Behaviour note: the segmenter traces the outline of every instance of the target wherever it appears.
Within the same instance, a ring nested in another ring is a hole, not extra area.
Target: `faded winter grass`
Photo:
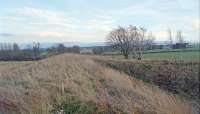
[[[35,62],[24,62],[20,63],[16,62],[5,62],[0,63],[0,112],[10,113],[35,114],[47,114],[54,110],[54,104],[60,104],[65,101],[64,97],[68,95],[76,96],[78,100],[79,99],[84,102],[90,101],[95,103],[99,106],[103,108],[113,108],[120,109],[127,113],[134,114],[197,114],[197,109],[193,108],[191,104],[187,101],[179,97],[168,93],[161,90],[157,87],[151,85],[145,84],[141,81],[139,81],[125,74],[99,64],[93,60],[95,57],[88,56],[84,55],[80,55],[64,54],[66,55],[61,55]]]

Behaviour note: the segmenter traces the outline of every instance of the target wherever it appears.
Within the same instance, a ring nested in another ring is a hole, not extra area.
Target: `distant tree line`
[[[39,57],[40,51],[40,44],[38,43],[34,43],[31,49],[20,49],[19,45],[16,43],[0,43],[0,60],[6,61],[13,60],[19,61],[28,60],[35,60],[40,59],[40,55]]]
[[[80,47],[76,45],[75,45],[71,47],[65,47],[65,45],[61,43],[56,46],[53,46],[47,49],[48,52],[54,54],[70,53],[80,53]]]
[[[107,52],[115,52],[119,50],[115,49],[111,46],[94,46],[96,47],[92,47],[92,53],[94,54],[101,55],[106,53]]]
[[[29,48],[21,49],[20,50],[20,46],[16,43],[0,43],[0,60],[3,61],[22,61],[35,60],[39,60],[47,57],[51,55],[53,55],[65,53],[80,53],[80,47],[78,46],[69,47],[65,47],[64,44],[59,44],[56,46],[51,47],[47,49],[41,49],[40,44],[39,42],[34,42]],[[47,54],[42,54],[45,53]]]

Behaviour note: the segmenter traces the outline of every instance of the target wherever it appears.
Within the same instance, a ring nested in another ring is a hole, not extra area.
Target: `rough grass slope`
[[[142,114],[194,114],[198,111],[190,105],[190,103],[183,99],[163,91],[156,87],[146,84],[131,77],[125,74],[104,66],[94,61],[95,57],[80,55],[68,55],[66,54],[53,57],[43,60],[35,62],[24,62],[20,63],[14,62],[0,63],[0,113],[13,114],[17,113],[28,114],[28,113],[35,114],[48,114],[60,110],[60,107],[71,106],[71,104],[66,104],[70,101],[68,96],[73,96],[73,98],[78,99],[78,102],[95,104],[100,112],[105,112],[108,114],[119,113]],[[89,112],[87,114],[95,113],[99,112]],[[91,105],[84,105],[85,108]],[[76,112],[80,114],[85,112]],[[66,107],[67,110],[72,108]]]

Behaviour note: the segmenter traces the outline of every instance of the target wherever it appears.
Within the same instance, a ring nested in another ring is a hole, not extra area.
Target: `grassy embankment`
[[[189,101],[162,90],[155,86],[144,83],[126,74],[112,69],[98,63],[93,59],[102,59],[102,57],[91,56],[75,55],[61,55],[38,61],[30,62],[0,62],[0,112],[3,112],[11,114],[19,113],[25,114],[29,113],[34,114],[48,114],[52,112],[63,110],[67,113],[83,113],[92,114],[96,113],[101,114],[125,113],[146,114],[195,114],[198,112]]]

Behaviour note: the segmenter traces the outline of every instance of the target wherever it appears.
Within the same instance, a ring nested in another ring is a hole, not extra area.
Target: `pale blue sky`
[[[137,26],[141,26],[147,28],[148,31],[152,31],[158,41],[163,41],[167,40],[167,29],[170,28],[172,29],[174,40],[175,38],[177,30],[181,30],[186,41],[198,41],[198,32],[200,31],[199,22],[199,0],[0,0],[0,42],[31,42],[35,41],[46,42],[70,42],[74,41],[85,42],[104,42],[107,35],[110,30],[119,26],[127,26],[131,24]]]

